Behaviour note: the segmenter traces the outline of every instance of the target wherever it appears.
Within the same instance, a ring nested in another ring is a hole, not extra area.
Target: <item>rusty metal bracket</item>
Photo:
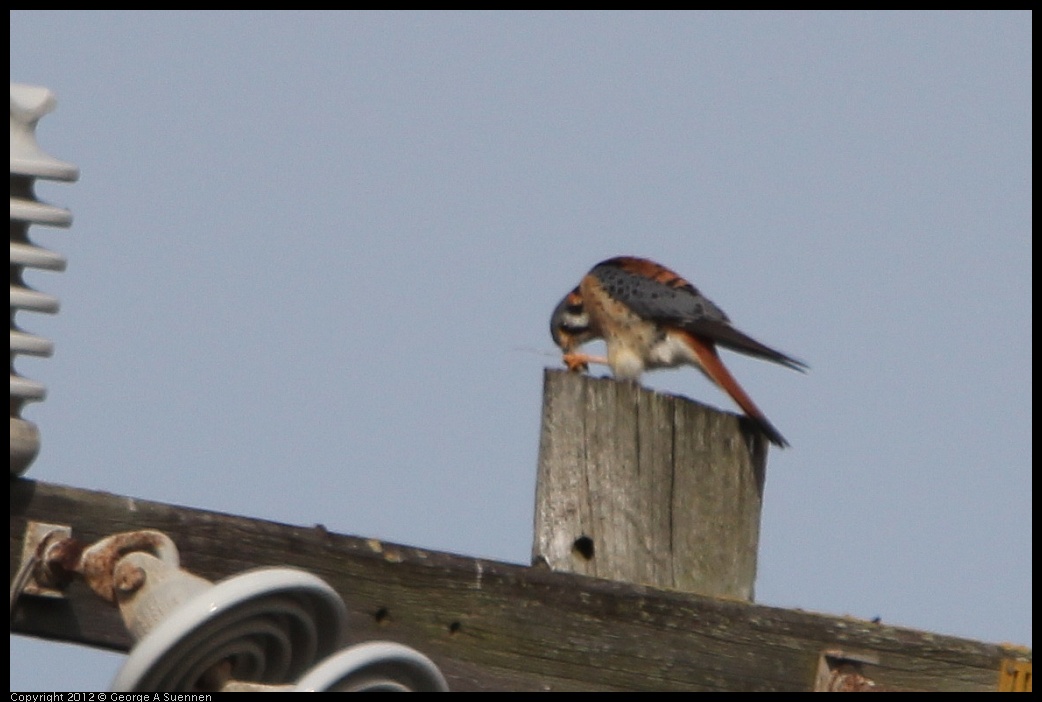
[[[824,651],[820,654],[813,690],[817,692],[867,692],[884,691],[876,683],[864,675],[864,665],[879,665],[879,658],[874,654],[833,649]]]
[[[40,577],[39,569],[44,563],[46,551],[62,541],[71,540],[72,532],[71,526],[33,522],[29,522],[24,535],[19,569],[12,587],[12,606],[17,597],[23,594],[46,597],[63,598],[64,596],[59,584]]]

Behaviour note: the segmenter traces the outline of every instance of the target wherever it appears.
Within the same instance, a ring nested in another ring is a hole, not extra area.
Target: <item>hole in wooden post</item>
[[[594,541],[589,537],[584,535],[574,540],[572,548],[573,552],[585,560],[591,560],[594,556]]]
[[[380,607],[375,614],[375,619],[376,623],[382,625],[390,623],[390,614],[389,610],[385,607]]]

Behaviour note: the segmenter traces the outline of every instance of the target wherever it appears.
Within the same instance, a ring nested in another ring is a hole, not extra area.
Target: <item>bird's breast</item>
[[[608,344],[608,361],[614,377],[620,380],[638,380],[645,369],[645,363],[641,355],[629,347],[616,344]]]
[[[609,364],[615,377],[620,379],[637,380],[647,365],[654,346],[663,335],[657,324],[638,315],[623,301],[613,298],[595,276],[587,275],[580,284],[585,307],[589,315],[591,327],[605,340]]]

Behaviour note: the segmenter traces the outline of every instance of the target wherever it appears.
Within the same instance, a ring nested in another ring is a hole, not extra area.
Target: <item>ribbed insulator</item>
[[[37,143],[35,135],[36,124],[41,117],[54,109],[56,102],[52,93],[44,88],[16,84],[12,83],[10,117],[10,177],[11,187],[10,206],[11,266],[10,281],[11,321],[10,339],[11,359],[10,383],[11,475],[21,475],[35,457],[40,447],[39,431],[34,423],[21,418],[22,407],[27,403],[44,399],[46,392],[42,384],[18,375],[14,367],[16,355],[50,356],[53,351],[53,342],[22,330],[16,325],[15,314],[21,310],[51,313],[58,312],[59,300],[55,297],[28,287],[23,279],[24,268],[33,268],[57,271],[64,270],[66,262],[62,256],[34,245],[29,239],[29,227],[34,224],[49,226],[68,227],[73,219],[69,211],[38,201],[34,192],[34,181],[39,178],[71,182],[78,178],[79,172],[76,166],[58,160],[43,152]]]

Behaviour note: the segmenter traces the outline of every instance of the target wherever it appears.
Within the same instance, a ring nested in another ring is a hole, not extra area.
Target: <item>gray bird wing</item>
[[[806,370],[806,364],[755,340],[734,327],[725,313],[690,283],[669,269],[648,260],[628,257],[618,257],[600,263],[591,270],[591,274],[597,277],[608,294],[625,304],[641,317],[694,334],[737,352],[772,361],[796,370]]]

